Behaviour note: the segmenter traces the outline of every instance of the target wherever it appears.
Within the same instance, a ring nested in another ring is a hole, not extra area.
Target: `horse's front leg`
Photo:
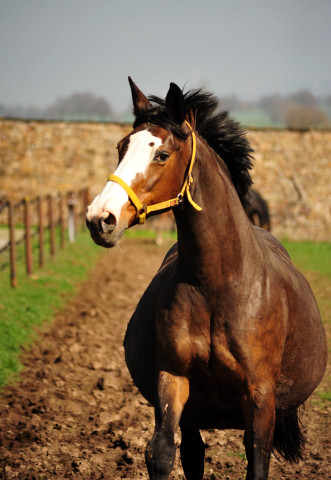
[[[174,441],[174,436],[178,426],[183,409],[189,395],[189,383],[187,378],[173,375],[165,371],[160,371],[157,380],[157,395],[155,403],[155,429],[154,434],[146,449],[146,462],[149,474],[151,480],[167,480],[171,472],[175,458],[176,447]]]
[[[251,387],[243,399],[243,407],[246,425],[245,438],[245,446],[248,463],[246,480],[267,480],[271,453],[273,444],[273,438],[275,426],[275,389],[267,382],[259,382],[259,384]]]

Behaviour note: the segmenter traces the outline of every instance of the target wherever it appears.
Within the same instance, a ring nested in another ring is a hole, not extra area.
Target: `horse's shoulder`
[[[284,246],[271,234],[267,231],[259,227],[252,225],[253,232],[256,238],[259,242],[263,242],[271,253],[272,253],[278,257],[286,260],[291,262],[290,256]]]

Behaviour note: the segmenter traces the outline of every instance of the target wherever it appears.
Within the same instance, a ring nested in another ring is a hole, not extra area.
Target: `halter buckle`
[[[147,205],[143,204],[141,208],[138,210],[137,211],[137,215],[138,217],[143,214],[145,214],[146,216],[147,212]]]
[[[144,224],[146,220],[147,212],[147,205],[143,204],[141,208],[138,210],[137,208],[137,213],[136,217],[138,220],[139,224]]]
[[[179,205],[183,203],[183,195],[184,194],[180,193],[177,195],[177,201],[178,199],[177,205]]]

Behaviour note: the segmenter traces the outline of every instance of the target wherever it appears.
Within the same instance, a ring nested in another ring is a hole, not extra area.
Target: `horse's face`
[[[122,179],[135,193],[141,202],[147,206],[162,202],[176,197],[180,191],[185,174],[185,170],[190,157],[190,141],[179,141],[169,132],[159,127],[143,124],[134,130],[118,143],[119,164],[114,174]],[[126,229],[137,223],[137,210],[130,200],[125,190],[118,184],[112,181],[108,181],[101,193],[96,197],[88,208],[86,217],[89,230],[93,239],[97,244],[108,248],[114,246],[121,237]]]

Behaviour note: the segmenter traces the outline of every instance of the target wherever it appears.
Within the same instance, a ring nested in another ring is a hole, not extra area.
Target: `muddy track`
[[[104,254],[97,267],[77,295],[64,310],[57,313],[53,322],[40,335],[40,339],[31,350],[23,353],[24,368],[21,381],[3,390],[0,402],[0,479],[104,479],[148,479],[144,461],[145,446],[153,431],[153,409],[141,396],[132,383],[124,362],[122,343],[127,323],[141,295],[163,259],[167,247],[158,247],[151,243],[128,241],[115,249]],[[303,462],[295,465],[280,463],[273,457],[269,479],[331,479],[331,409],[324,410],[308,401],[302,418],[309,443]],[[230,431],[226,432],[206,431],[203,435],[206,445],[205,479],[245,479],[245,465],[242,432]],[[178,457],[170,479],[184,478]]]

